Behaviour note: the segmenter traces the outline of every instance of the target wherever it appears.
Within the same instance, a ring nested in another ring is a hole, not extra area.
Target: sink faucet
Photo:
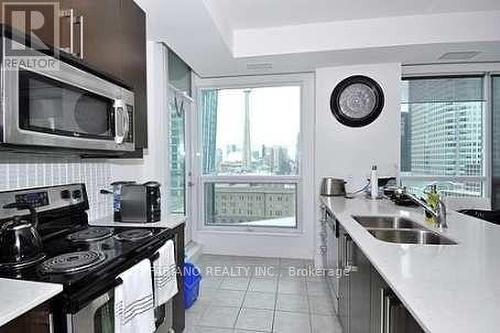
[[[427,212],[433,216],[436,220],[439,228],[448,228],[447,221],[447,216],[446,207],[443,201],[440,198],[438,205],[435,210],[426,202],[415,195],[407,191],[406,187],[396,189],[396,195],[401,197],[405,196],[409,198],[424,209]]]

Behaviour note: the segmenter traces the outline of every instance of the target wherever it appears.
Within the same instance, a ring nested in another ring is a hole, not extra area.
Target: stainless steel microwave
[[[134,93],[121,86],[60,60],[30,49],[30,56],[43,58],[51,67],[33,66],[25,65],[25,61],[22,57],[18,59],[3,55],[1,65],[1,91],[0,144],[23,146],[39,146],[85,150],[135,151],[134,126]],[[14,45],[21,45],[14,41],[8,40]],[[15,67],[12,66],[13,60],[17,62]],[[2,41],[5,46],[7,36]]]

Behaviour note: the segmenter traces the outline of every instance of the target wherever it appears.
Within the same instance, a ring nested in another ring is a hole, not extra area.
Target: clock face
[[[333,114],[342,124],[353,127],[360,127],[368,125],[376,119],[380,114],[382,110],[384,102],[384,98],[382,90],[378,84],[373,80],[365,76],[351,76],[338,84],[332,93],[330,103],[331,110]]]

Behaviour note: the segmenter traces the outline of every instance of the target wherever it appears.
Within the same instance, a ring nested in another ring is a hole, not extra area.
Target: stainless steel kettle
[[[322,179],[320,191],[320,195],[325,196],[346,196],[346,191],[345,186],[346,182],[342,179],[329,177],[326,177]]]
[[[34,207],[28,204],[20,203],[12,203],[4,206],[3,209],[10,209],[14,208],[21,209],[28,209],[32,215],[29,219],[23,216],[15,216],[2,223],[0,230],[0,264],[15,267],[22,266],[33,262],[43,257],[43,249],[41,237],[37,230],[38,222],[38,216]]]

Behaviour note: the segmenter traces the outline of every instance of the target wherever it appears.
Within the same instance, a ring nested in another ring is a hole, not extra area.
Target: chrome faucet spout
[[[439,228],[448,228],[447,221],[447,214],[446,207],[443,201],[440,199],[437,207],[434,209],[426,202],[415,195],[407,191],[405,187],[397,190],[399,196],[403,195],[407,197],[417,204],[436,219]]]

